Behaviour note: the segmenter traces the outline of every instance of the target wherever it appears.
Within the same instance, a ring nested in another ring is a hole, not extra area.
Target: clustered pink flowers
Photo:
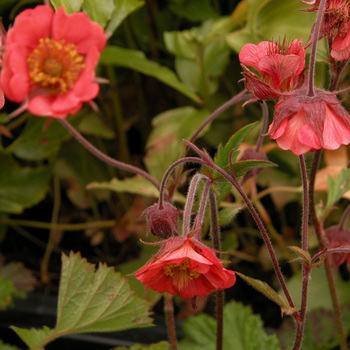
[[[50,6],[40,5],[32,9],[27,9],[17,16],[14,25],[8,32],[6,40],[6,48],[3,60],[3,68],[1,76],[1,86],[7,99],[23,104],[32,113],[39,116],[48,116],[58,118],[64,118],[69,114],[77,113],[84,102],[90,101],[96,97],[99,91],[99,86],[95,81],[95,68],[106,42],[104,30],[83,12],[79,12],[67,15],[62,7],[55,12]]]
[[[263,41],[258,44],[245,44],[240,52],[239,58],[243,68],[246,88],[254,94],[258,100],[278,100],[275,109],[274,119],[269,128],[270,138],[275,139],[280,148],[291,151],[298,156],[310,151],[314,151],[322,148],[332,150],[337,149],[342,145],[348,145],[350,141],[350,117],[336,97],[334,93],[327,92],[320,89],[313,89],[312,95],[305,85],[305,49],[301,40],[295,39],[287,46],[285,39],[281,45],[274,42]],[[322,23],[321,36],[332,36],[333,40],[332,45],[333,59],[348,59],[350,55],[350,31],[348,35],[349,16],[344,17],[334,17],[338,12],[348,14],[349,1],[331,0],[327,2],[326,15]],[[318,8],[319,1],[315,0],[312,4],[314,9]],[[255,71],[250,70],[247,66],[252,67]]]

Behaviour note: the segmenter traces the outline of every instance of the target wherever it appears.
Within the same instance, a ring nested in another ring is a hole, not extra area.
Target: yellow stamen
[[[33,84],[41,87],[52,93],[63,94],[73,87],[75,82],[84,66],[84,56],[80,55],[77,50],[76,45],[72,44],[66,44],[64,40],[58,41],[48,38],[41,38],[38,45],[27,58],[29,74]]]
[[[200,275],[201,274],[194,270],[190,270],[189,268],[191,264],[190,259],[186,258],[185,260],[180,263],[176,264],[171,264],[163,266],[163,268],[165,275],[173,279],[173,282],[176,287],[180,290],[181,290],[187,287],[190,281],[199,277]]]

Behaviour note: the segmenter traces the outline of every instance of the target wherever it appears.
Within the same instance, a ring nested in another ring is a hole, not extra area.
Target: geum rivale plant
[[[346,210],[339,224],[325,231],[324,222],[316,212],[314,186],[322,149],[333,150],[350,143],[350,122],[349,115],[336,97],[336,89],[343,69],[350,56],[348,37],[348,1],[319,0],[305,3],[311,6],[308,11],[317,11],[317,17],[308,41],[303,46],[301,38],[245,44],[239,55],[246,88],[213,113],[184,144],[183,156],[169,167],[160,183],[145,170],[107,156],[85,139],[68,121],[69,115],[77,113],[85,102],[94,106],[93,100],[100,90],[95,77],[95,68],[106,42],[105,32],[82,11],[68,15],[62,7],[55,11],[46,5],[23,11],[16,19],[6,38],[6,47],[2,60],[1,85],[6,99],[22,104],[13,116],[27,110],[37,116],[57,118],[81,144],[103,161],[114,167],[137,174],[146,179],[159,190],[159,201],[144,211],[149,230],[159,241],[145,244],[160,246],[159,251],[133,274],[146,287],[165,294],[165,307],[172,349],[178,347],[174,326],[172,301],[173,295],[191,300],[195,309],[197,297],[216,292],[216,348],[223,349],[224,289],[235,288],[236,274],[280,306],[282,315],[292,316],[296,326],[293,350],[301,349],[305,329],[308,288],[312,269],[324,263],[333,300],[341,347],[346,350],[346,342],[338,300],[334,285],[334,271],[345,261],[349,263],[349,232],[344,225],[350,210]],[[251,200],[243,188],[244,181],[255,177],[262,168],[273,166],[261,149],[266,134],[281,148],[299,157],[303,192],[301,244],[290,248],[298,257],[302,268],[301,305],[296,305],[286,283],[268,232]],[[133,299],[127,287],[123,294],[113,289],[120,279],[102,264],[95,275],[89,270],[85,277],[91,282],[80,285],[65,285],[73,269],[80,275],[87,264],[72,254],[70,259],[65,258],[60,292],[73,297],[65,299],[60,293],[59,317],[56,328],[33,331],[15,330],[30,347],[39,348],[61,335],[78,332],[114,330],[124,328],[117,322],[123,308],[132,308]],[[250,212],[261,234],[283,293],[283,298],[265,283],[225,267],[219,257],[221,253],[218,205],[224,196],[232,190],[238,194]],[[225,109],[241,101],[262,105],[262,126],[255,147],[238,159],[238,149],[246,135],[254,126],[250,124],[232,136],[225,146],[219,146],[214,158],[194,144],[201,131]],[[315,70],[318,41],[324,37],[328,39],[330,78],[329,91],[315,88]],[[182,212],[174,203],[174,193],[180,185],[179,179],[188,163],[201,166],[193,173]],[[312,256],[308,243],[309,217],[311,217],[318,239],[318,252]],[[75,324],[69,322],[69,313],[81,294],[90,301],[81,307]],[[267,101],[274,101],[274,117],[269,127]],[[206,233],[204,223],[209,216],[211,245],[203,239]],[[313,161],[308,175],[304,154],[312,151]],[[88,321],[84,320],[85,308],[96,312]],[[147,311],[139,322],[141,326],[148,324]],[[95,301],[105,307],[100,315],[96,310]],[[138,300],[134,303],[144,312],[145,304]],[[174,171],[172,187],[167,190],[169,178]],[[119,304],[117,298],[121,294],[126,295],[124,302]],[[308,48],[310,50],[308,67],[304,61]],[[186,156],[189,149],[198,156]],[[135,312],[128,310],[136,324]],[[84,31],[73,29],[84,26]],[[88,287],[95,291],[90,296]],[[111,316],[108,312],[108,306],[113,311]]]

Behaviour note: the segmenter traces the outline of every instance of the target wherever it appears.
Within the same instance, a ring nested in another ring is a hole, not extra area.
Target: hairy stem
[[[166,317],[168,333],[168,335],[172,348],[172,350],[177,350],[177,342],[175,326],[174,318],[174,314],[173,299],[172,295],[165,293],[164,298],[164,309]]]
[[[94,146],[86,139],[70,124],[64,119],[58,119],[63,125],[84,147],[98,158],[104,162],[112,166],[122,170],[137,174],[143,177],[153,184],[159,190],[159,185],[158,181],[145,171],[137,167],[114,159],[105,154],[99,150]]]

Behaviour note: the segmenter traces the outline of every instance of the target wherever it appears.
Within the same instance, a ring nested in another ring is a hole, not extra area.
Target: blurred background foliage
[[[101,56],[97,75],[108,80],[108,84],[101,84],[100,94],[96,100],[97,109],[87,105],[77,114],[69,117],[68,121],[99,149],[114,158],[143,168],[160,181],[165,171],[183,152],[183,139],[189,139],[205,119],[217,108],[244,88],[238,54],[244,44],[268,40],[280,41],[303,38],[306,43],[314,20],[314,13],[299,11],[306,6],[298,0],[117,0],[50,0],[54,7],[64,6],[68,12],[83,10],[104,28],[109,37],[107,46]],[[56,293],[59,276],[61,252],[79,251],[93,263],[103,261],[127,275],[138,269],[157,248],[141,244],[138,238],[146,239],[146,224],[141,212],[156,200],[158,191],[144,179],[106,165],[89,153],[55,120],[49,120],[24,113],[14,120],[7,117],[18,106],[7,100],[0,117],[0,248],[5,260],[22,262],[33,278],[26,289]],[[278,167],[266,169],[258,175],[256,188],[263,193],[254,202],[271,233],[286,274],[298,278],[296,264],[287,264],[293,257],[284,246],[297,244],[300,225],[300,177],[297,157],[276,148],[273,142],[265,140],[263,150]],[[271,285],[276,286],[271,267],[257,229],[236,193],[231,191],[222,201],[220,215],[223,225],[223,250],[232,267],[252,277],[270,281]],[[232,134],[247,124],[258,121],[244,140],[244,145],[255,145],[260,128],[261,109],[257,103],[243,107],[239,104],[224,112],[200,134],[197,144],[214,156],[219,144],[226,144]],[[279,325],[278,307],[252,292],[243,291],[248,287],[242,282],[227,293],[228,298],[235,298],[248,303],[253,294],[255,312],[260,312],[267,325]],[[316,185],[320,200],[326,198],[328,173],[337,176],[348,160],[347,150],[341,149],[324,158],[322,166],[329,171],[319,176]],[[1,0],[0,14],[7,29],[19,12],[41,2],[30,0]],[[132,289],[155,305],[160,295],[144,288],[134,277],[129,277]],[[317,81],[321,88],[326,82],[326,70],[320,54]],[[175,199],[179,209],[184,204],[186,171]],[[252,197],[254,189],[248,182],[246,189]],[[334,212],[330,222],[339,218],[338,212]],[[8,292],[8,300],[17,295]],[[179,310],[186,314],[186,305]],[[331,308],[330,301],[322,305]],[[341,200],[345,190],[336,198]]]

